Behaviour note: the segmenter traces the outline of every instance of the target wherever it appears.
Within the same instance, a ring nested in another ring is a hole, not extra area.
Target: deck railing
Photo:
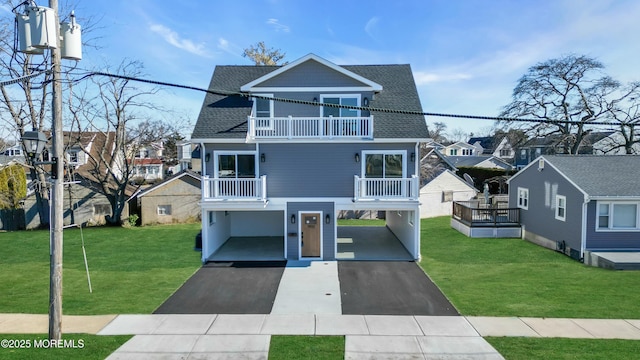
[[[207,176],[203,176],[202,197],[202,201],[213,200],[266,200],[267,191],[266,190],[266,174],[258,178],[210,178]]]
[[[410,178],[361,178],[355,174],[354,179],[354,197],[356,201],[361,200],[415,200],[418,198],[419,188],[418,178],[414,175]]]
[[[254,117],[248,116],[248,137],[251,139],[290,139],[303,138],[308,139],[312,138],[325,139],[373,139],[373,116],[365,117],[295,117],[291,116],[287,117],[274,117],[268,118]]]
[[[496,208],[488,206],[480,205],[476,202],[453,202],[453,217],[463,223],[469,226],[491,226],[495,227],[506,226],[511,226],[519,224],[520,210],[519,208]]]

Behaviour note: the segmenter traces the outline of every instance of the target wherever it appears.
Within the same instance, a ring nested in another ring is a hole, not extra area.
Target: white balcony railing
[[[373,139],[373,116],[367,117],[282,117],[265,118],[251,117],[248,117],[248,137],[253,140],[258,139],[295,139],[299,138],[312,139]]]
[[[258,178],[211,178],[204,176],[202,180],[202,201],[213,200],[251,200],[266,201],[266,174]]]
[[[356,175],[354,178],[354,197],[356,201],[363,200],[417,200],[419,196],[419,181],[418,177],[414,175],[410,178],[361,178]]]

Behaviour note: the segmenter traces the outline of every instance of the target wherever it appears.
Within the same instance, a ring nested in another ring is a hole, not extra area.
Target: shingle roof
[[[638,179],[640,179],[640,155],[559,155],[551,156],[545,155],[544,158],[578,186],[590,196],[595,197],[605,197],[609,196],[614,197],[640,197],[640,186],[638,186]]]
[[[243,97],[206,94],[200,114],[191,137],[195,139],[218,138],[245,138],[247,133],[247,116],[251,114],[252,101]],[[383,85],[383,90],[370,101],[370,107],[419,111],[423,112],[421,106],[410,65],[350,65],[343,68],[379,84]],[[424,116],[384,113],[371,111],[374,118],[374,138],[427,138],[428,134]],[[208,89],[238,92],[241,86],[246,84],[279,68],[279,66],[216,66]]]

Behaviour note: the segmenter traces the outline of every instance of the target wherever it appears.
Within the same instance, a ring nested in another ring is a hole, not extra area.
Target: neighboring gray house
[[[522,225],[524,238],[540,245],[561,251],[575,259],[585,259],[585,262],[593,263],[594,255],[609,252],[631,252],[640,251],[640,187],[637,182],[640,177],[640,156],[630,155],[607,156],[587,155],[543,155],[509,179],[509,206],[521,208],[520,221]]]
[[[192,143],[200,145],[202,160],[202,261],[207,261],[224,251],[225,243],[234,243],[243,248],[244,259],[265,259],[268,253],[279,259],[314,259],[359,258],[346,247],[358,241],[352,236],[343,236],[335,218],[340,211],[378,210],[385,213],[386,226],[377,230],[395,235],[397,244],[409,259],[419,259],[420,220],[419,215],[419,144],[428,137],[424,116],[368,111],[361,107],[422,111],[410,65],[359,65],[339,66],[310,53],[309,55],[283,66],[216,66],[209,88],[217,92],[248,93],[249,97],[207,93],[191,138]],[[277,101],[270,98],[286,99],[291,101]],[[332,104],[321,107],[315,103]],[[378,253],[380,259],[388,254]]]

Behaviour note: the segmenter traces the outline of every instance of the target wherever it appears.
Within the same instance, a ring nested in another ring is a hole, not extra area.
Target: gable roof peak
[[[329,68],[364,84],[371,88],[371,91],[377,92],[382,91],[382,86],[364,77],[346,69],[312,53],[310,53],[290,63],[282,66],[273,71],[246,84],[239,89],[244,92],[250,92],[260,84],[304,63],[311,61],[317,62]]]

